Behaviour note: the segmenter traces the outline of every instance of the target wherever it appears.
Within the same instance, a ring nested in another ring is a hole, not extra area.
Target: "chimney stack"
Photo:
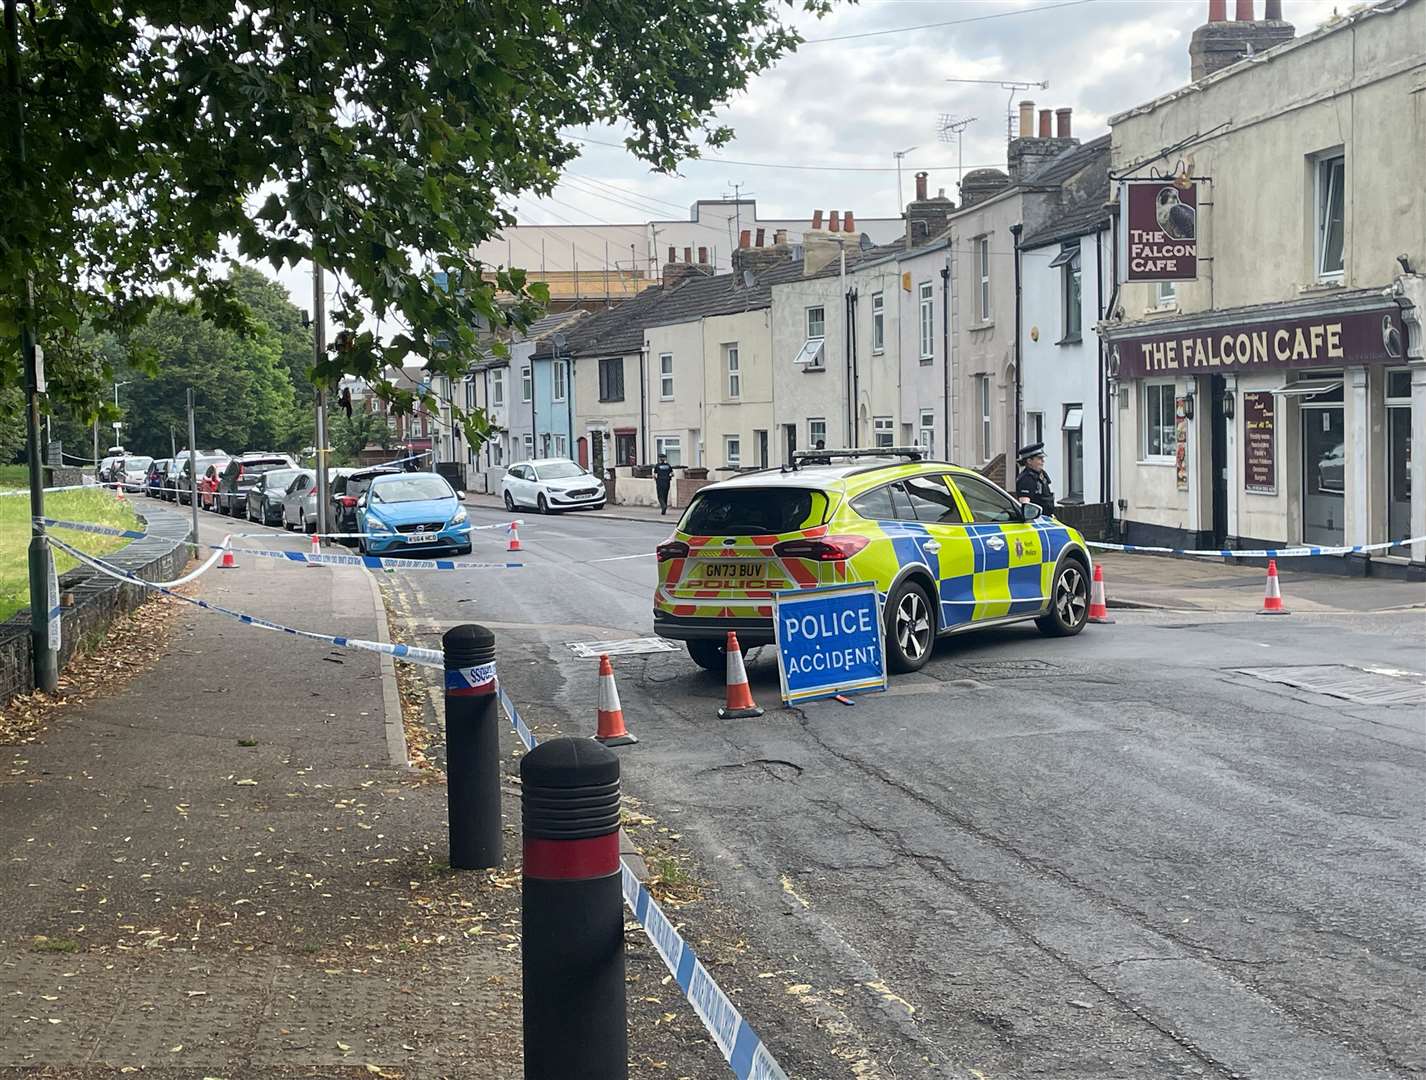
[[[1062,139],[1067,139],[1071,138],[1071,126],[1072,108],[1061,108],[1056,110],[1057,127],[1056,132],[1056,137]]]
[[[927,200],[928,196],[928,190],[927,186],[928,178],[928,174],[924,171],[920,171],[915,174],[915,183],[916,201],[923,202]]]
[[[1236,0],[1235,15],[1235,20],[1242,22],[1250,22],[1254,21],[1254,5],[1253,0]]]
[[[844,232],[851,233],[855,231],[854,226],[854,219],[852,211],[848,210],[843,213],[843,228]]]
[[[786,229],[776,229],[774,235],[774,243],[777,245],[782,245],[788,243],[788,235]]]
[[[692,247],[684,247],[683,252],[683,262],[686,264],[692,264]]]
[[[1034,102],[1030,100],[1022,100],[1019,104],[1019,138],[1029,138],[1034,136]]]
[[[829,231],[834,233],[840,231],[840,216],[838,210],[831,210],[829,216]]]
[[[823,211],[819,209],[813,211],[811,227],[813,231],[821,230],[822,226]]]
[[[1238,63],[1251,53],[1261,53],[1293,39],[1296,30],[1283,21],[1281,0],[1265,0],[1264,17],[1261,21],[1254,18],[1254,0],[1236,0],[1233,21],[1227,21],[1227,0],[1209,0],[1208,22],[1194,30],[1190,43],[1191,79],[1196,82],[1225,68]]]
[[[1039,112],[1039,123],[1038,138],[1052,138],[1051,121],[1052,114],[1050,109],[1041,109]]]
[[[1282,7],[1281,0],[1265,0],[1264,21],[1282,21]]]
[[[1209,0],[1208,23],[1217,23],[1227,21],[1227,0]]]
[[[740,231],[739,240],[739,248],[744,249],[750,247],[751,237],[751,230],[744,229]]]

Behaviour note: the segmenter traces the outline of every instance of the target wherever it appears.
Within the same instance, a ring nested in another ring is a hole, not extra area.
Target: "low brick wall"
[[[1111,504],[1106,503],[1086,504],[1071,504],[1057,503],[1055,509],[1055,516],[1061,521],[1077,529],[1089,540],[1104,541],[1113,539],[1114,522]]]
[[[63,609],[60,666],[62,670],[82,647],[101,637],[115,617],[138,606],[151,591],[105,576],[82,566],[60,576],[60,589],[73,595],[74,604]],[[103,557],[106,562],[149,580],[168,580],[178,577],[188,560],[186,544],[190,535],[190,517],[146,502],[135,507],[140,518],[146,522],[146,537]],[[0,626],[0,703],[34,688],[31,654],[30,615],[26,608]]]

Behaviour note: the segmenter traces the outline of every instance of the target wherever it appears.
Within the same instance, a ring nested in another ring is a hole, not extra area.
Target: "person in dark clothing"
[[[661,515],[666,514],[668,508],[671,484],[673,477],[673,467],[668,463],[666,454],[660,454],[658,462],[653,469],[653,473],[656,485],[656,492],[660,507]]]
[[[1015,494],[1021,504],[1034,503],[1040,507],[1044,517],[1053,516],[1055,505],[1050,480],[1044,469],[1045,461],[1043,442],[1022,447],[1017,454],[1017,461],[1022,467],[1016,481]]]

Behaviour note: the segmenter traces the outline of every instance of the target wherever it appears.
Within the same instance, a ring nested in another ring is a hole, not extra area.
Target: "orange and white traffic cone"
[[[518,521],[511,521],[507,528],[508,536],[507,551],[514,552],[523,550],[521,544],[518,534]]]
[[[1284,607],[1281,592],[1275,559],[1270,559],[1268,564],[1263,607],[1257,614],[1264,615],[1283,615],[1290,614],[1289,610]]]
[[[231,547],[225,546],[219,562],[219,569],[231,569],[238,568],[234,553]]]
[[[760,717],[765,711],[757,706],[752,696],[740,647],[735,632],[728,631],[726,641],[727,670],[726,683],[725,706],[718,710],[719,719]]]
[[[1087,621],[1091,623],[1102,624],[1112,624],[1116,621],[1108,613],[1102,564],[1096,564],[1093,575]]]
[[[320,541],[318,535],[314,532],[311,537],[311,542],[310,555],[315,556],[321,556],[321,550]],[[315,562],[307,562],[308,567],[320,565]]]
[[[611,662],[606,653],[600,656],[598,680],[597,731],[595,739],[608,747],[638,743],[637,739],[626,729]]]

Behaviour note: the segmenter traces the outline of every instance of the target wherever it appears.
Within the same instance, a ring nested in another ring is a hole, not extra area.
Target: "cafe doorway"
[[[1345,422],[1342,382],[1340,378],[1312,385],[1310,393],[1301,393],[1309,388],[1299,383],[1301,435],[1303,501],[1303,541],[1311,545],[1342,546],[1345,535]]]
[[[1229,529],[1228,450],[1228,413],[1225,402],[1227,392],[1225,377],[1213,374],[1209,379],[1211,480],[1213,547],[1225,547]]]
[[[1410,372],[1404,369],[1387,372],[1386,410],[1387,414],[1387,444],[1388,540],[1408,539],[1410,533],[1410,519],[1411,401]]]

